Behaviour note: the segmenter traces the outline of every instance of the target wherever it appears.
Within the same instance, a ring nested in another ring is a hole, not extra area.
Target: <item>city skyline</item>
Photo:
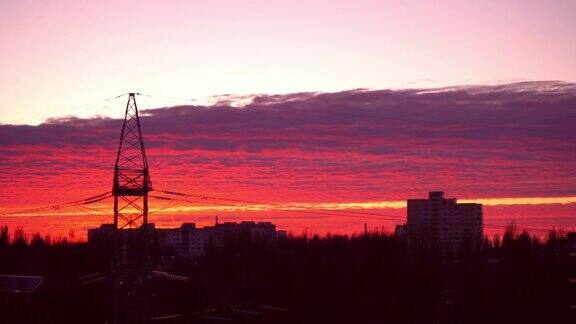
[[[23,0],[0,2],[0,296],[0,323],[132,323],[355,323],[574,323],[576,304],[574,263],[576,254],[576,13],[575,0],[399,0],[194,0]]]
[[[302,93],[280,96],[256,96],[239,108],[232,97],[213,106],[182,106],[141,111],[143,132],[150,162],[153,187],[159,191],[151,196],[151,221],[166,227],[181,222],[210,223],[216,213],[226,220],[270,220],[293,232],[350,233],[359,231],[366,221],[371,227],[389,230],[402,221],[405,198],[419,196],[431,190],[444,190],[466,202],[479,202],[486,206],[486,222],[504,226],[515,220],[520,227],[573,230],[576,201],[574,185],[571,103],[575,95],[575,84],[559,82],[525,82],[506,85],[372,91],[360,90],[331,93]],[[36,126],[0,126],[3,136],[0,154],[4,157],[2,185],[6,189],[0,196],[1,213],[60,204],[110,191],[112,166],[121,120],[105,118],[61,118]],[[64,234],[71,230],[81,233],[87,228],[107,221],[111,212],[111,201],[103,201],[85,208],[57,209],[2,217],[11,227],[24,226],[26,230]],[[166,201],[161,190],[174,190],[198,196],[187,201]],[[115,98],[117,109],[122,110],[127,96]],[[148,97],[142,93],[139,103]]]
[[[539,1],[412,0],[404,1],[295,0],[205,1],[49,1],[0,1],[2,68],[0,98],[0,224],[60,235],[80,232],[109,218],[113,205],[109,198],[86,206],[57,206],[111,191],[113,167],[126,100],[125,93],[141,93],[137,98],[154,189],[194,194],[185,201],[175,201],[156,190],[150,197],[151,221],[169,226],[182,222],[210,223],[215,214],[229,220],[271,220],[293,232],[348,233],[362,229],[365,222],[374,228],[392,229],[404,219],[405,199],[440,189],[463,201],[483,203],[487,223],[508,224],[513,220],[528,228],[574,228],[576,221],[576,149],[575,145],[576,51],[576,2],[565,0]],[[56,207],[16,215],[11,212],[55,205]]]

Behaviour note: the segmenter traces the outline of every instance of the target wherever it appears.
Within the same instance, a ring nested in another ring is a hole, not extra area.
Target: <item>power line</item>
[[[162,98],[173,99],[191,101],[199,101],[196,99],[186,97],[168,96],[162,95],[146,94],[142,93],[140,95],[148,97]]]
[[[167,191],[157,190],[160,192],[173,195],[181,196],[185,196],[203,199],[211,199],[227,201],[244,203],[262,205],[268,205],[275,206],[284,211],[299,212],[308,212],[305,210],[301,210],[297,208],[291,209],[287,209],[286,206],[278,203],[262,202],[247,200],[235,199],[201,195],[196,195],[180,193],[172,191]],[[361,212],[356,212],[341,210],[334,210],[322,208],[312,208],[315,210],[319,210],[326,211],[332,213],[336,213],[355,214],[365,216],[362,218],[366,218],[366,216],[377,217],[381,219],[384,217],[396,220],[404,220],[404,218],[400,216],[385,215],[373,213]],[[225,205],[231,206],[235,206],[237,205],[227,204]]]
[[[414,123],[420,123],[436,125],[440,125],[445,127],[451,125],[440,121],[415,119],[411,118],[394,117],[378,115],[342,112],[305,109],[299,109],[296,111],[303,113],[310,113],[356,117],[368,118],[372,120],[381,120],[398,121]],[[546,133],[552,133],[566,135],[576,135],[576,132],[522,127],[516,126],[500,126],[488,124],[456,124],[460,127],[465,127],[469,129],[476,128],[493,129],[522,130]],[[11,121],[10,123],[15,123],[24,120],[46,117],[55,113],[76,109],[113,100],[121,97],[127,95],[127,93],[88,103],[68,107],[61,109],[53,110],[41,115],[37,115],[25,117]],[[191,101],[197,101],[197,99],[185,97],[162,95],[139,93],[139,95],[150,97]]]
[[[44,211],[51,210],[59,210],[63,208],[78,207],[84,205],[95,203],[111,197],[111,192],[107,192],[105,193],[89,197],[84,199],[76,200],[71,202],[53,205],[35,208],[29,209],[18,210],[10,212],[0,214],[0,216],[7,216]]]
[[[283,212],[300,213],[310,214],[315,215],[321,215],[336,216],[336,214],[327,212],[312,211],[306,210],[286,209],[282,209]],[[233,207],[237,207],[238,205],[216,202],[200,201],[196,201],[180,198],[170,198],[172,199],[192,203],[202,203],[220,206]],[[358,216],[352,215],[348,215],[349,217],[353,217],[365,219],[371,219],[384,220],[382,217],[387,217],[388,216],[382,215],[379,217],[372,216],[368,215],[366,216],[356,215]],[[264,204],[266,203],[261,203]]]
[[[319,207],[313,207],[306,209],[301,209],[297,207],[290,208],[290,204],[286,205],[278,203],[264,202],[251,200],[227,198],[203,195],[199,195],[183,193],[173,191],[157,190],[159,192],[170,195],[175,196],[196,198],[201,200],[194,200],[154,195],[150,197],[169,201],[167,204],[155,210],[148,212],[154,214],[166,210],[175,206],[180,202],[212,204],[213,205],[231,207],[238,207],[238,205],[211,201],[207,199],[252,204],[274,206],[285,212],[311,214],[316,215],[339,216],[367,219],[372,219],[388,221],[405,221],[406,217],[391,215],[386,215],[375,213],[345,210],[339,210],[327,209]],[[85,213],[88,210],[96,212],[103,213],[98,215],[88,214],[95,216],[101,216],[111,213],[103,210],[88,207],[86,205],[98,202],[111,197],[111,192],[106,193],[67,203],[36,208],[20,210],[2,214],[0,216],[6,216],[50,210],[57,210],[65,208],[77,207],[83,209]],[[559,217],[555,218],[539,218],[521,219],[517,221],[575,220],[576,217]],[[483,227],[504,229],[509,227],[509,225],[496,224],[492,223],[484,223]],[[522,226],[517,228],[533,231],[549,231],[552,229],[542,228],[538,228]],[[496,219],[492,221],[516,223],[517,219]],[[466,225],[466,223],[459,222],[460,224]]]
[[[445,122],[439,121],[408,118],[396,117],[359,113],[339,112],[310,109],[298,109],[296,110],[283,110],[280,112],[292,112],[296,111],[298,112],[345,116],[352,117],[358,117],[369,118],[372,120],[382,120],[397,121],[413,123],[419,123],[437,125],[445,127],[450,125]],[[511,126],[499,126],[491,124],[454,124],[460,127],[475,128],[494,129],[517,130],[522,130],[547,133],[552,133],[566,135],[576,135],[576,132],[570,131],[562,131],[550,129],[545,129]],[[150,97],[180,99],[192,101],[197,101],[194,99],[171,96],[157,95],[141,94]],[[467,122],[474,121],[472,118],[465,121]],[[278,113],[278,110],[273,111]],[[250,112],[254,112],[252,109]],[[482,119],[481,122],[485,122]]]
[[[368,218],[382,220],[397,220],[406,221],[405,217],[378,214],[374,213],[338,210],[331,210],[320,208],[313,208],[316,210],[321,210],[324,212],[312,212],[307,210],[287,209],[281,204],[275,203],[270,203],[247,200],[235,199],[218,197],[203,195],[199,195],[183,193],[172,191],[157,190],[158,192],[183,197],[189,197],[198,198],[206,200],[210,199],[235,202],[264,205],[270,205],[279,207],[282,211],[325,215],[336,216],[336,213],[347,214],[352,214],[350,215],[345,215],[351,217],[357,216],[361,218]],[[516,228],[532,231],[548,232],[552,229],[528,227],[522,226]],[[505,229],[510,227],[507,225],[484,223],[483,227]],[[201,201],[195,201],[185,200],[183,201],[194,203],[209,203],[217,205],[232,206],[237,206],[232,204],[224,204],[215,202]],[[473,224],[466,222],[459,222],[460,225]],[[511,223],[515,222],[512,218]]]
[[[93,105],[110,101],[121,97],[126,95],[127,93],[126,93],[112,97],[107,98],[100,100],[87,103],[67,107],[55,110],[49,111],[40,115],[29,116],[20,118],[9,122],[9,124],[11,124],[19,122],[19,121],[35,119],[47,117],[53,114],[61,112],[73,110]]]

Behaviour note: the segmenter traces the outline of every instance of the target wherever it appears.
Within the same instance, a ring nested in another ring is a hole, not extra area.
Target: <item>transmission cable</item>
[[[199,198],[205,200],[211,199],[218,200],[247,203],[253,204],[278,206],[282,211],[315,214],[319,214],[332,216],[336,216],[335,213],[354,214],[352,215],[346,215],[351,217],[355,215],[361,218],[366,218],[382,220],[397,220],[406,221],[406,217],[387,215],[383,215],[374,213],[345,211],[341,210],[331,210],[320,208],[312,208],[316,210],[321,210],[325,212],[313,212],[305,210],[287,209],[282,205],[277,203],[269,203],[246,200],[226,198],[217,197],[202,195],[196,195],[172,191],[156,190],[166,194],[184,197],[188,197]],[[490,228],[506,229],[510,226],[507,225],[487,223],[483,223],[482,226]],[[517,226],[517,228],[532,231],[548,232],[552,229],[542,228],[538,228],[522,226],[522,227]],[[183,200],[192,203],[212,203],[212,204],[236,207],[237,205],[203,201],[197,201]],[[474,225],[477,223],[457,221],[461,225]],[[514,222],[513,219],[508,221]],[[164,197],[162,198],[166,199],[168,198]]]

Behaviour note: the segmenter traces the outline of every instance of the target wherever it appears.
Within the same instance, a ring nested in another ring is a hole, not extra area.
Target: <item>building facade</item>
[[[259,238],[270,239],[274,239],[283,234],[283,231],[277,231],[275,225],[269,222],[262,222],[244,221],[239,223],[231,222],[220,223],[213,226],[197,227],[195,223],[184,223],[178,228],[156,228],[154,224],[149,224],[148,232],[150,236],[150,241],[166,253],[170,253],[177,256],[187,258],[194,258],[204,255],[208,244],[212,244],[216,247],[223,248],[226,238],[233,238],[242,235],[251,239]],[[114,226],[111,224],[103,224],[98,228],[88,230],[88,242],[94,244],[99,244],[108,242],[112,242],[114,235]],[[133,230],[122,230],[124,231],[135,231]]]
[[[482,205],[474,203],[466,203],[460,204],[457,204],[457,211],[460,234],[463,246],[469,245],[473,247],[477,246],[482,243],[483,237],[483,218]]]
[[[462,249],[462,248],[476,246],[482,241],[483,230],[482,225],[482,204],[458,204],[456,198],[445,198],[444,193],[439,191],[429,193],[428,199],[409,199],[407,202],[407,216],[406,231],[413,245],[436,249],[443,255],[454,255]]]

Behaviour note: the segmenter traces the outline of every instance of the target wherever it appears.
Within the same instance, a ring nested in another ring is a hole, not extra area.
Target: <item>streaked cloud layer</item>
[[[466,86],[432,89],[378,90],[356,90],[334,93],[298,93],[286,95],[256,95],[247,105],[245,97],[226,96],[213,106],[177,106],[142,111],[142,122],[154,188],[285,205],[292,208],[363,209],[402,208],[403,199],[424,197],[429,190],[443,190],[461,200],[479,201],[487,205],[550,205],[542,216],[575,215],[576,185],[576,130],[576,84],[561,82],[525,82],[492,86]],[[0,125],[0,206],[7,208],[52,204],[78,199],[109,190],[121,120],[106,118],[60,118],[35,126]],[[301,217],[287,217],[277,222],[296,230]],[[569,206],[557,214],[552,207],[561,204]],[[250,212],[246,211],[237,217],[251,218]]]

